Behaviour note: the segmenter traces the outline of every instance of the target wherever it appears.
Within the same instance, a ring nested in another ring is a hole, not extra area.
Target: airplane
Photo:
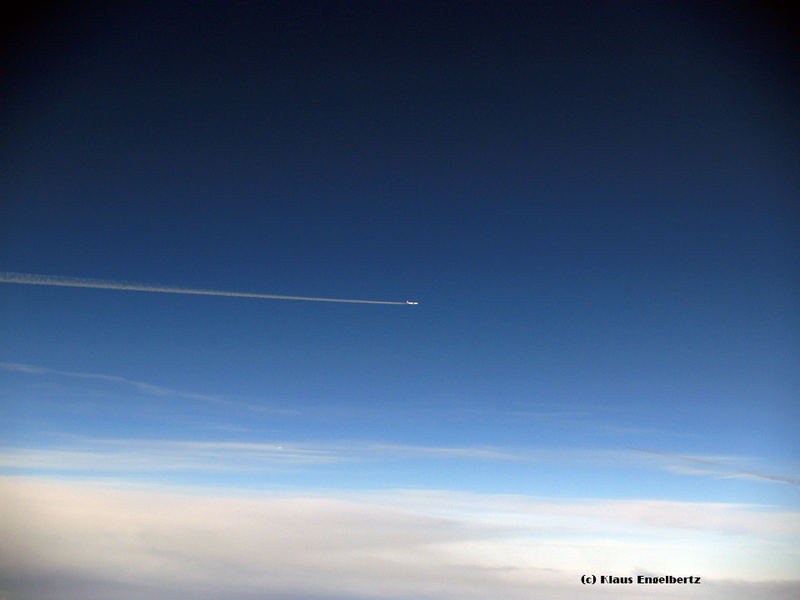
[[[414,301],[406,300],[406,304],[411,305],[418,305],[419,303]]]

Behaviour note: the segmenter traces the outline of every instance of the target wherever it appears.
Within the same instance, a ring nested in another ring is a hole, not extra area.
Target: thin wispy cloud
[[[700,457],[670,453],[653,450],[637,448],[629,448],[634,451],[670,459],[676,459],[686,463],[692,463],[715,468],[713,469],[705,469],[691,468],[668,464],[665,468],[675,473],[712,476],[721,479],[750,479],[756,481],[766,481],[778,483],[784,483],[795,486],[800,486],[800,479],[792,476],[779,474],[768,473],[746,469],[735,466],[716,458]]]
[[[459,458],[485,460],[517,461],[526,459],[523,453],[515,452],[511,450],[505,450],[489,448],[447,447],[418,446],[393,444],[376,444],[368,444],[368,451],[394,456],[411,458],[416,457],[447,458]]]
[[[437,446],[387,443],[367,440],[299,441],[279,438],[264,442],[225,440],[136,439],[132,438],[107,439],[59,434],[47,444],[6,446],[0,447],[0,467],[14,470],[71,472],[96,470],[105,474],[139,472],[145,473],[172,472],[216,473],[227,472],[256,472],[284,467],[311,468],[344,463],[384,463],[408,461],[458,461],[527,463],[555,468],[590,467],[596,468],[617,467],[624,464],[631,468],[647,468],[653,465],[652,461],[640,460],[629,451],[582,448],[511,448],[480,446]],[[744,478],[753,480],[791,483],[793,478],[728,468],[719,460],[636,450],[640,453],[687,460],[678,464],[658,465],[663,469],[677,474],[700,475],[724,479]]]
[[[217,396],[177,390],[113,375],[58,370],[26,364],[2,362],[0,368],[5,370],[26,373],[34,375],[48,375],[101,381],[121,384],[132,387],[145,394],[160,397],[166,397],[170,396],[219,403],[225,403],[225,401]]]
[[[25,470],[69,472],[80,471],[95,471],[103,473],[157,472],[201,472],[206,473],[259,471],[269,467],[344,462],[349,458],[329,451],[268,444],[236,444],[176,442],[147,442],[126,440],[117,442],[107,441],[69,448],[30,448],[8,447],[0,448],[0,467]]]
[[[183,471],[204,472],[250,472],[285,466],[293,467],[323,465],[348,462],[368,462],[424,459],[437,460],[463,460],[502,461],[523,460],[522,456],[492,448],[444,447],[386,444],[367,442],[330,442],[302,443],[287,441],[268,443],[217,441],[151,440],[123,439],[96,439],[68,436],[68,442],[57,446],[41,447],[0,447],[0,467],[8,469],[73,472],[95,470],[106,473]]]
[[[614,420],[614,414],[619,411],[605,407],[595,407],[591,410],[578,407],[560,409],[555,407],[541,406],[526,410],[515,410],[502,413],[505,417],[533,422],[544,422],[556,424],[560,427],[582,429],[589,429],[594,432],[600,431],[621,436],[630,434],[643,435],[657,433],[659,429],[652,427],[644,427],[632,425],[621,425],[618,420]]]
[[[266,407],[232,400],[225,397],[175,389],[114,375],[60,370],[22,363],[0,362],[0,369],[33,375],[54,376],[106,382],[132,388],[145,395],[164,398],[176,398],[194,400],[227,406],[243,408],[258,412],[265,412],[281,414],[298,414],[297,410]]]
[[[554,410],[552,411],[543,410],[539,411],[512,411],[507,414],[516,417],[528,417],[534,419],[583,419],[592,417],[594,413],[587,411],[582,411],[578,410],[572,411],[563,411]]]

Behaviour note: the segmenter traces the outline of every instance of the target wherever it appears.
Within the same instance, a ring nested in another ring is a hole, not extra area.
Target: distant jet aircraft
[[[414,301],[406,300],[406,304],[411,305],[418,305],[419,303]]]

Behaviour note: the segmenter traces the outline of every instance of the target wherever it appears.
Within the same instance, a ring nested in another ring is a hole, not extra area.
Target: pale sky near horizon
[[[382,598],[386,599],[651,597],[784,598],[800,591],[800,378],[798,113],[795,25],[775,8],[686,3],[143,3],[120,8],[39,6],[17,20],[2,65],[9,91],[0,100],[3,138],[0,231],[0,539],[12,540],[0,553],[0,599],[65,598]],[[580,576],[698,575],[700,586],[582,586]],[[306,302],[240,295],[376,300],[398,305]],[[59,285],[19,285],[8,273],[34,274]],[[137,290],[214,290],[224,294],[147,293]],[[89,288],[64,286],[80,279],[105,282]]]

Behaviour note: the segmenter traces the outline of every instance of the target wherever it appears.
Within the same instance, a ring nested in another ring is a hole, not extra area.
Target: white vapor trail
[[[18,284],[107,289],[146,292],[233,297],[324,302],[394,305],[409,305],[407,301],[391,301],[348,299],[293,296],[197,289],[149,285],[133,283],[32,274],[9,272],[0,272],[0,283],[13,283]]]

